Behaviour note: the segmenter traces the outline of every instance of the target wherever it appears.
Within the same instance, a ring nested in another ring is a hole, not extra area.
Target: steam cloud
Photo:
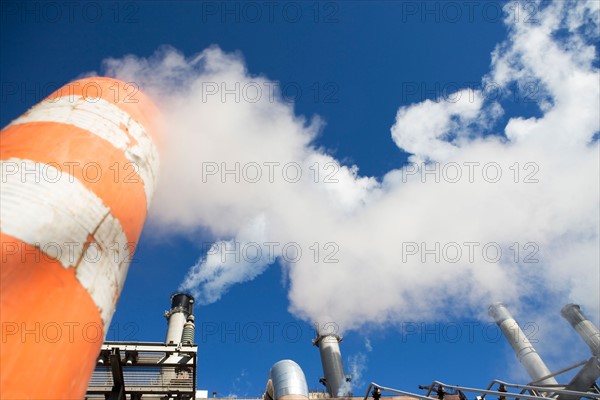
[[[318,117],[307,119],[294,114],[293,105],[283,100],[270,79],[247,71],[240,54],[226,53],[214,46],[189,59],[173,48],[164,48],[148,59],[132,56],[104,61],[106,74],[137,83],[160,104],[169,128],[162,158],[163,171],[150,222],[171,233],[209,232],[216,244],[191,268],[181,286],[206,303],[217,301],[232,285],[253,279],[278,259],[289,279],[290,312],[310,321],[334,320],[343,329],[353,329],[363,324],[441,318],[449,310],[454,316],[483,314],[482,305],[497,299],[521,306],[531,298],[550,307],[554,315],[559,306],[569,301],[580,303],[591,317],[599,315],[599,199],[598,142],[600,99],[596,48],[588,43],[598,42],[598,2],[557,2],[540,8],[535,24],[507,17],[508,38],[492,52],[490,73],[482,78],[482,84],[493,82],[500,92],[510,93],[513,86],[535,85],[538,117],[511,117],[504,127],[495,127],[503,114],[502,103],[510,99],[490,96],[482,91],[465,89],[438,101],[427,100],[400,108],[390,132],[397,146],[412,154],[411,163],[380,178],[361,176],[357,167],[344,165],[313,143],[325,126]],[[222,171],[235,169],[239,164],[239,179]],[[425,169],[438,169],[439,182],[432,173],[426,174]],[[496,244],[501,245],[502,255],[496,261]]]
[[[369,339],[365,337],[365,351],[360,351],[348,357],[346,365],[351,379],[349,382],[347,381],[343,384],[338,391],[338,397],[343,397],[347,393],[354,393],[354,389],[360,388],[364,386],[363,378],[364,374],[367,369],[367,353],[370,353],[373,349]]]

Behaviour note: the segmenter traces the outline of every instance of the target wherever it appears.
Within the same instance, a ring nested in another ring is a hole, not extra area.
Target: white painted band
[[[157,150],[151,138],[141,124],[117,106],[101,98],[87,99],[75,96],[65,96],[41,102],[20,117],[13,121],[10,125],[16,125],[34,122],[54,122],[72,125],[85,130],[109,142],[116,148],[122,151],[128,161],[132,163],[143,183],[148,207],[149,208],[159,172],[159,158]],[[121,166],[121,171],[127,171],[126,166]]]
[[[119,221],[114,218],[102,200],[71,175],[64,173],[49,165],[17,158],[0,161],[1,180],[0,201],[0,231],[40,249],[45,257],[58,260],[65,268],[74,268],[77,279],[88,292],[98,307],[106,332],[109,326],[129,268],[131,254],[124,231]],[[40,175],[32,172],[44,168],[58,180],[40,179]],[[22,254],[22,259],[30,261],[35,255]]]

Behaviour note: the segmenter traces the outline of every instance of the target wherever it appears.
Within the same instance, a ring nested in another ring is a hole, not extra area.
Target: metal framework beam
[[[179,399],[193,399],[196,393],[197,345],[170,345],[163,343],[141,342],[105,342],[101,348],[101,353],[108,356],[103,366],[98,365],[88,386],[87,395],[104,395],[106,399],[115,400],[125,400],[129,395],[133,400],[147,394],[156,396],[161,395],[172,396]],[[135,352],[136,356],[134,361],[130,364],[125,364],[126,360],[121,358],[129,352]]]
[[[113,380],[113,386],[108,400],[126,400],[125,393],[125,387],[123,372],[121,362],[120,352],[118,348],[112,348],[110,356],[110,361],[111,369]]]

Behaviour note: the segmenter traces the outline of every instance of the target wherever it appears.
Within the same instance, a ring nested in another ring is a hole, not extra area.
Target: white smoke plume
[[[351,380],[344,383],[338,391],[338,397],[344,397],[346,393],[351,393],[356,396],[359,393],[355,393],[355,389],[363,388],[366,383],[362,380],[367,369],[367,353],[371,352],[373,348],[369,339],[365,337],[364,347],[365,345],[365,351],[360,351],[348,357],[345,370],[346,369],[351,378]]]
[[[449,310],[453,316],[477,315],[487,319],[484,305],[496,300],[506,301],[517,310],[531,300],[555,312],[565,302],[577,302],[596,323],[599,315],[599,199],[598,144],[600,99],[598,60],[594,43],[598,40],[598,2],[561,2],[539,5],[535,23],[507,17],[508,38],[492,52],[490,73],[481,78],[483,84],[493,82],[501,92],[528,85],[536,87],[537,117],[511,117],[504,126],[493,128],[503,114],[503,97],[492,99],[483,91],[465,88],[447,99],[429,100],[399,108],[395,121],[390,121],[392,138],[399,147],[412,154],[411,163],[380,178],[361,176],[357,166],[346,166],[313,143],[318,134],[326,134],[325,124],[317,116],[309,119],[295,115],[293,105],[283,100],[272,80],[248,71],[240,54],[228,54],[214,46],[189,59],[173,48],[164,48],[148,59],[133,56],[105,61],[108,74],[138,84],[157,101],[167,120],[160,187],[153,205],[151,223],[163,231],[193,234],[201,230],[213,236],[215,244],[191,269],[180,288],[193,291],[203,303],[216,301],[234,284],[254,279],[277,259],[284,265],[289,282],[290,312],[309,321],[334,320],[343,329],[353,329],[363,324],[443,318]]]

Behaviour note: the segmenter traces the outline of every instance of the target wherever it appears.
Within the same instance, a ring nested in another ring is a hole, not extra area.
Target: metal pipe
[[[495,380],[492,382],[496,383],[501,384],[505,386],[523,390],[542,392],[546,391],[547,389],[546,387],[542,387],[535,385],[525,385],[505,382],[500,380]],[[582,392],[565,389],[553,388],[551,393],[555,394],[580,395],[584,394]],[[600,398],[600,394],[594,393],[586,393],[591,397],[596,398]]]
[[[298,364],[291,360],[281,360],[273,365],[270,370],[265,397],[274,400],[304,400],[308,399],[308,389],[304,373]]]
[[[510,313],[505,304],[501,303],[495,303],[489,306],[488,312],[493,318],[502,331],[505,337],[513,349],[517,357],[527,371],[533,381],[535,381],[542,385],[556,385],[557,381],[552,377],[546,377],[552,373],[547,367],[526,336]],[[542,379],[544,377],[548,378]]]
[[[313,344],[319,348],[320,352],[322,366],[325,377],[325,384],[331,397],[350,397],[351,393],[347,384],[348,381],[344,372],[343,364],[339,344],[342,340],[341,336],[333,334],[327,335],[319,335],[313,340]]]
[[[590,348],[593,355],[600,358],[600,333],[593,323],[586,318],[581,311],[580,306],[575,304],[566,304],[561,311],[561,315],[568,321]]]
[[[184,326],[189,316],[193,316],[193,309],[194,299],[190,294],[182,293],[176,293],[171,296],[171,309],[165,312],[165,316],[168,321],[168,327],[165,341],[169,344],[177,344],[181,343]]]
[[[394,389],[379,385],[374,382],[371,382],[367,389],[363,400],[368,400],[372,388],[378,388],[383,391],[387,391],[405,396],[422,400],[430,400],[433,398],[405,391]]]

